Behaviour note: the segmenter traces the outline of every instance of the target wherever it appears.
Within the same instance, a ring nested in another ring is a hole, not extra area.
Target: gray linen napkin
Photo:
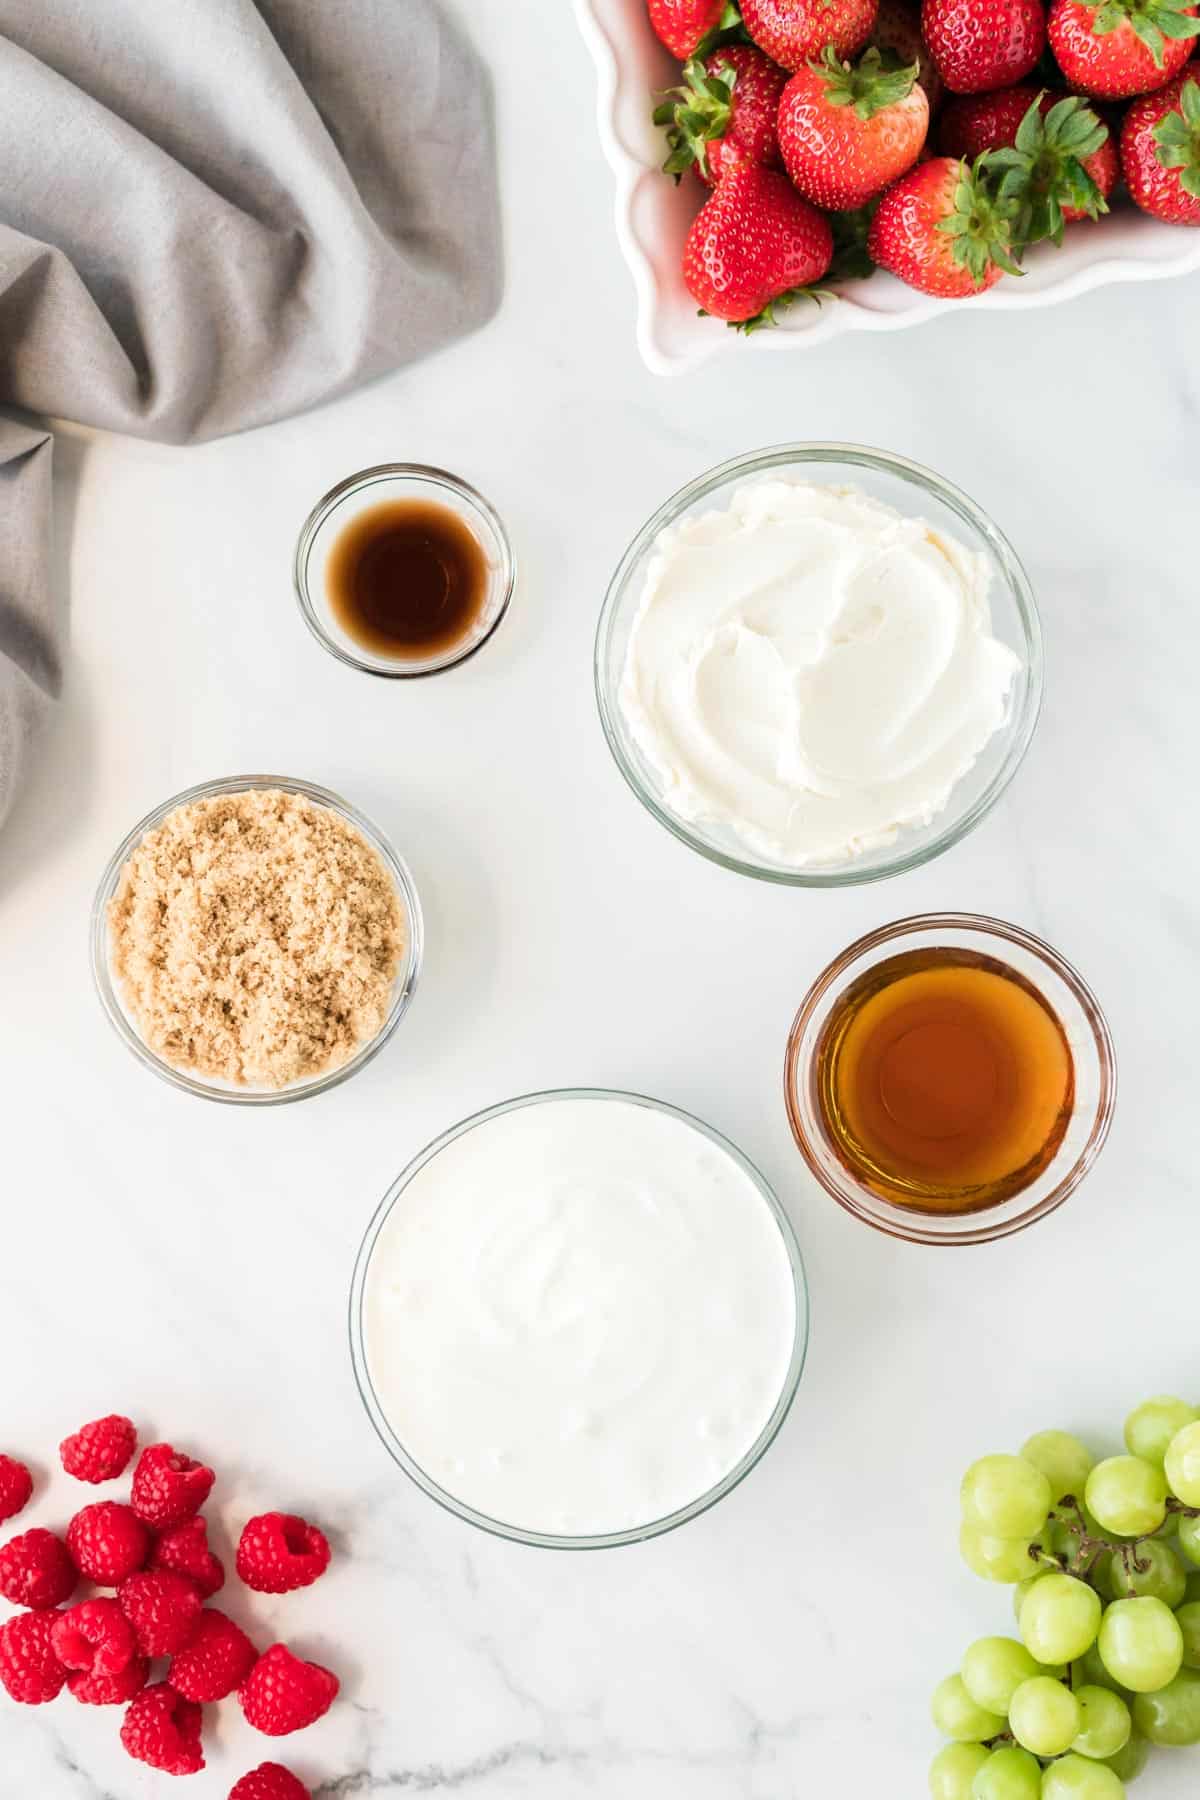
[[[264,423],[334,395],[463,334],[489,317],[499,298],[498,204],[486,77],[434,0],[0,0],[0,404],[175,443]],[[0,422],[0,821],[6,812],[31,725],[54,686],[61,645],[44,596],[49,451],[36,433]]]

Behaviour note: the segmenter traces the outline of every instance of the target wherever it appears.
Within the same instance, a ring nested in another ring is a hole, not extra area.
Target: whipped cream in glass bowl
[[[602,723],[618,767],[646,807],[679,838],[714,861],[746,874],[793,885],[836,886],[879,879],[923,863],[953,844],[983,818],[1014,775],[1036,727],[1043,685],[1040,626],[1031,588],[1011,545],[972,501],[930,471],[891,454],[848,445],[802,443],[741,457],[699,478],[665,504],[634,539],[611,583],[596,639],[596,683]]]

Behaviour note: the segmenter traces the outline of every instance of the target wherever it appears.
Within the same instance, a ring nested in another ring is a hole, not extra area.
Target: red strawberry
[[[875,262],[921,292],[945,298],[966,298],[993,285],[1003,272],[1020,273],[1013,259],[1012,235],[1017,203],[1000,201],[991,194],[978,169],[950,158],[936,157],[917,165],[890,187],[880,199],[868,236],[868,251]]]
[[[832,257],[832,232],[829,222],[795,191],[784,174],[751,165],[733,169],[700,211],[689,232],[684,251],[683,273],[686,286],[703,311],[745,328],[761,323],[774,323],[773,307],[785,303],[824,275]]]
[[[936,113],[944,97],[944,85],[920,31],[919,12],[905,0],[881,0],[870,42],[881,49],[892,52],[902,66],[916,62],[918,66],[917,80],[925,91],[931,114]]]
[[[851,57],[866,45],[875,23],[879,0],[742,0],[742,20],[753,41],[771,58],[788,70],[797,71],[831,44],[841,57]]]
[[[878,49],[868,49],[856,66],[843,62],[828,49],[821,64],[813,64],[793,75],[784,92],[779,113],[780,143],[787,171],[799,193],[826,210],[857,209],[915,163],[926,137],[929,119],[928,98],[916,81],[917,64],[905,68],[887,67]]]
[[[649,21],[660,41],[682,63],[694,57],[707,37],[718,31],[733,27],[739,22],[736,6],[728,4],[726,0],[648,0]]]
[[[733,167],[746,162],[777,168],[780,160],[777,130],[778,105],[788,74],[752,45],[734,45],[711,54],[705,61],[691,60],[684,69],[685,86],[677,87],[653,115],[655,123],[667,126],[671,152],[663,168],[678,179],[689,166],[712,187]]]
[[[1012,170],[1006,192],[1020,192],[1029,200],[1031,213],[1019,235],[1027,242],[1044,237],[1060,238],[1062,223],[1096,217],[1107,209],[1107,200],[1115,185],[1118,169],[1116,148],[1108,129],[1083,99],[1042,92],[1030,85],[1022,85],[992,94],[956,97],[949,101],[938,123],[937,142],[940,153],[974,162],[983,153],[1000,150],[1020,152],[1014,159],[989,157],[989,167]]]
[[[1191,64],[1165,87],[1135,101],[1128,110],[1122,130],[1120,149],[1122,167],[1131,196],[1142,209],[1169,223],[1200,226],[1200,62]]]
[[[1048,17],[1049,42],[1068,82],[1074,88],[1099,98],[1122,99],[1160,88],[1179,71],[1191,55],[1200,25],[1196,5],[1187,0],[1060,0],[1053,0]]]
[[[955,93],[983,92],[1014,85],[1030,73],[1043,53],[1046,39],[1045,14],[1040,0],[921,0],[921,30],[946,87]]]

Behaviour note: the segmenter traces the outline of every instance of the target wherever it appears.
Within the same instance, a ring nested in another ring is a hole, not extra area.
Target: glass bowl
[[[369,1063],[392,1037],[412,998],[422,960],[423,924],[418,895],[407,867],[372,823],[332,791],[308,782],[282,776],[251,775],[230,777],[198,785],[163,802],[133,827],[117,848],[104,871],[93,902],[90,929],[91,966],[95,987],[105,1012],[118,1035],[143,1066],[174,1087],[203,1099],[243,1106],[274,1106],[311,1098],[346,1081]],[[111,968],[107,910],[128,859],[145,834],[159,826],[168,815],[182,805],[225,794],[275,788],[304,797],[335,812],[358,831],[376,853],[395,885],[406,918],[407,934],[403,960],[395,978],[389,1012],[382,1028],[343,1064],[280,1088],[235,1085],[172,1066],[148,1047],[122,1001]]]
[[[349,1311],[350,1350],[355,1378],[366,1412],[386,1449],[409,1477],[430,1498],[461,1519],[496,1536],[535,1547],[582,1550],[607,1548],[643,1541],[673,1530],[708,1510],[740,1484],[774,1441],[791,1407],[801,1377],[807,1348],[809,1307],[802,1255],[789,1219],[764,1177],[734,1145],[702,1120],[668,1104],[636,1094],[604,1089],[576,1088],[528,1094],[497,1104],[458,1123],[425,1148],[394,1181],[370,1222],[358,1254],[352,1280]],[[389,1215],[414,1177],[449,1144],[487,1121],[519,1109],[574,1100],[617,1102],[651,1109],[691,1127],[728,1156],[749,1177],[768,1208],[780,1233],[792,1273],[795,1321],[791,1357],[777,1402],[754,1444],[717,1484],[688,1504],[659,1519],[629,1529],[588,1536],[557,1535],[530,1530],[488,1517],[446,1490],[420,1466],[394,1432],[374,1388],[367,1353],[364,1313],[371,1258]]]
[[[601,721],[612,755],[629,786],[654,817],[685,844],[717,864],[741,874],[786,885],[821,888],[848,886],[884,879],[922,865],[957,843],[985,817],[1012,779],[1032,739],[1043,696],[1043,657],[1040,621],[1030,583],[1010,543],[972,499],[933,472],[898,455],[853,445],[815,442],[781,446],[737,457],[697,478],[668,500],[646,523],[626,551],[612,579],[601,612],[595,650],[595,683]],[[660,779],[633,740],[619,703],[621,676],[648,569],[659,534],[685,516],[724,508],[737,488],[769,473],[791,475],[830,486],[855,485],[904,514],[921,517],[985,557],[991,572],[992,634],[1018,654],[1022,666],[1010,691],[1005,721],[952,792],[947,807],[927,825],[902,828],[894,842],[846,860],[803,866],[757,858],[728,827],[681,819],[665,800]]]
[[[1097,1001],[1079,974],[1047,943],[1016,926],[983,916],[946,913],[904,919],[870,933],[849,946],[818,978],[797,1013],[788,1041],[785,1065],[785,1100],[793,1135],[811,1172],[840,1205],[856,1217],[890,1235],[923,1244],[979,1244],[1013,1234],[1058,1208],[1084,1179],[1102,1149],[1110,1127],[1116,1096],[1116,1059],[1108,1026]],[[1049,1165],[1022,1191],[982,1211],[952,1214],[892,1202],[874,1193],[850,1173],[838,1156],[826,1130],[816,1090],[817,1057],[826,1023],[845,990],[875,966],[904,952],[934,946],[961,949],[985,955],[1012,968],[1045,998],[1065,1032],[1074,1062],[1074,1107],[1064,1137]]]
[[[362,470],[333,487],[316,505],[301,529],[294,557],[294,585],[303,620],[322,647],[345,664],[363,672],[388,679],[413,679],[440,673],[469,659],[490,639],[508,609],[516,578],[515,558],[503,522],[488,501],[469,484],[449,472],[419,464],[391,463]],[[348,634],[333,614],[327,598],[326,575],[329,556],[343,529],[362,513],[379,504],[397,500],[435,501],[459,517],[479,543],[487,563],[489,582],[486,599],[469,636],[427,659],[391,657],[374,653]]]

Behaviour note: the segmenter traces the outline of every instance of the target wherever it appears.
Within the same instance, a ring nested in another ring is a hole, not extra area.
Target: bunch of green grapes
[[[1126,1783],[1142,1771],[1150,1746],[1200,1745],[1200,1409],[1164,1395],[1138,1406],[1124,1424],[1127,1453],[1095,1462],[1080,1440],[1059,1429],[1039,1432],[1016,1455],[987,1455],[972,1465],[962,1481],[961,1552],[973,1571],[986,1579],[1012,1584],[1019,1637],[985,1637],[970,1645],[957,1672],[934,1691],[931,1716],[948,1741],[932,1763],[929,1786],[933,1800],[1122,1800]]]

